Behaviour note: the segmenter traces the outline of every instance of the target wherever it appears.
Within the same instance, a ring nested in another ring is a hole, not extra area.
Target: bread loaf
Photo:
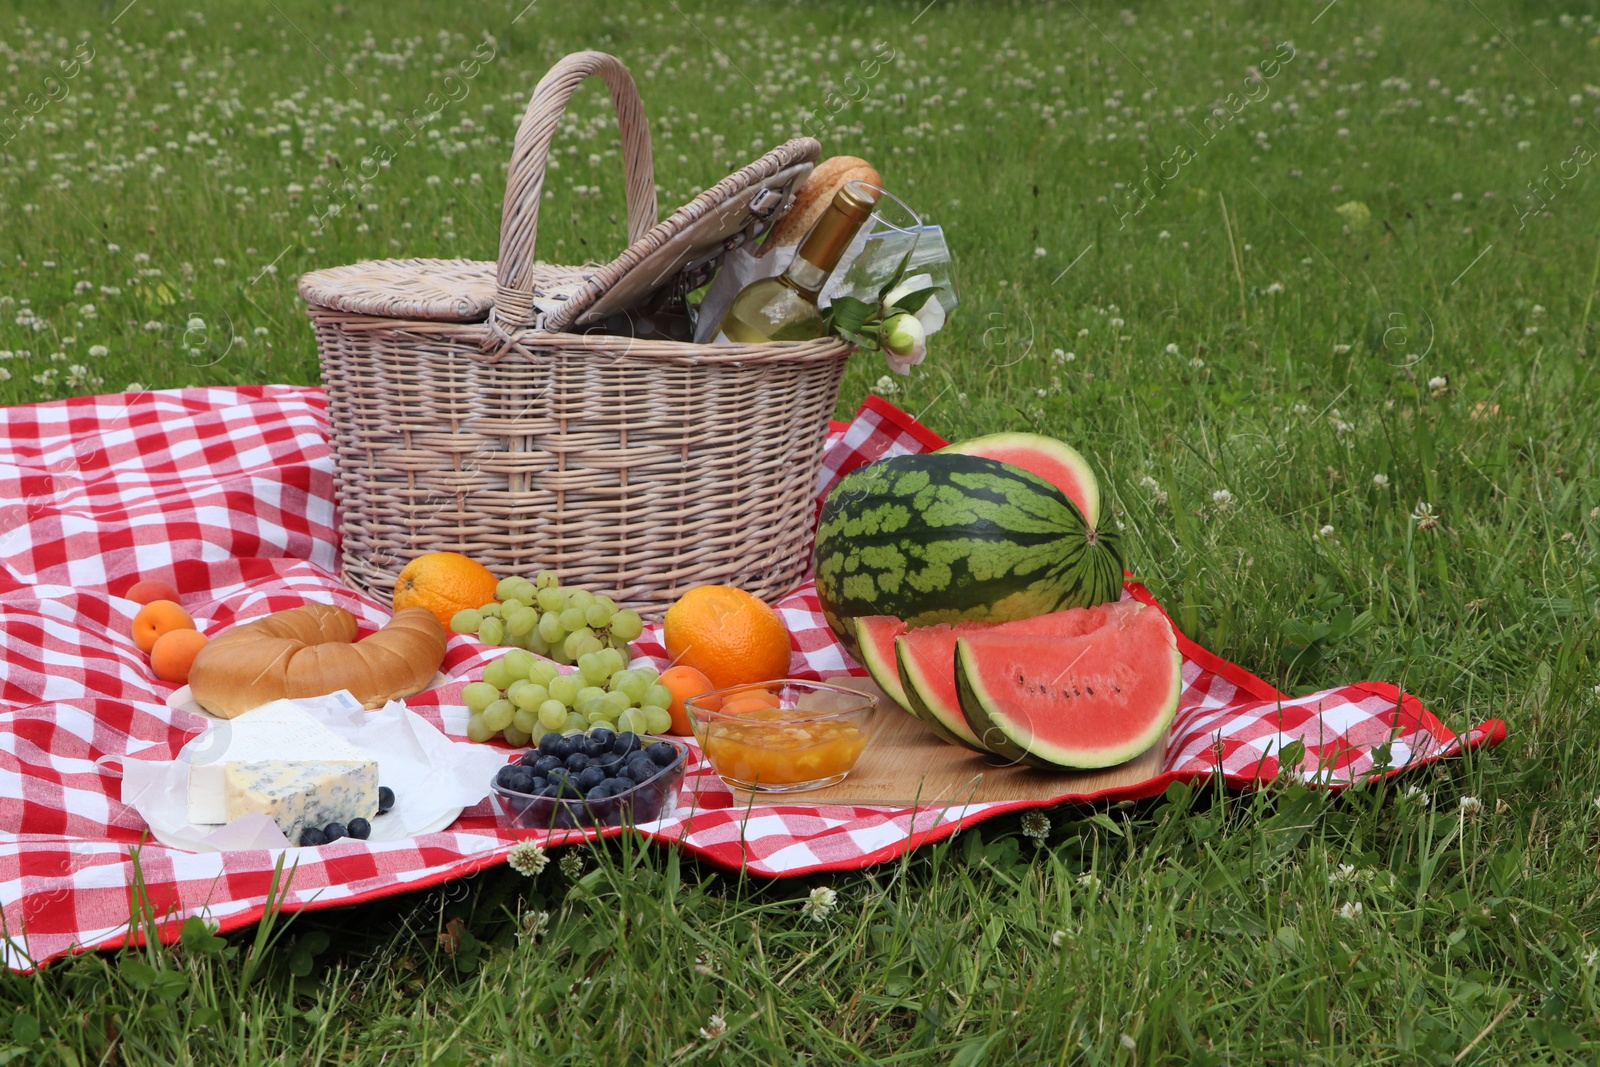
[[[287,610],[226,630],[207,644],[196,657],[188,679],[194,699],[211,714],[230,719],[275,699],[315,697],[347,689],[368,709],[420,692],[431,682],[445,655],[447,635],[435,616],[425,608],[411,607],[399,610],[381,630],[357,642],[356,617],[340,607],[315,604]]]
[[[850,181],[860,180],[877,189],[881,188],[882,179],[877,171],[863,159],[851,156],[834,156],[817,165],[795,195],[787,213],[776,223],[763,247],[765,251],[799,244],[827,208],[840,188]]]

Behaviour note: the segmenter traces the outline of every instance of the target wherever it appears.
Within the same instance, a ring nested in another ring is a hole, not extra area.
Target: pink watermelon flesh
[[[991,459],[1020,468],[1036,475],[1060,489],[1080,510],[1091,527],[1097,527],[1100,496],[1097,479],[1085,458],[1069,445],[1051,438],[1031,433],[1001,433],[978,438],[948,446],[943,451]]]
[[[895,639],[908,630],[906,624],[899,618],[892,616],[866,616],[856,619],[855,626],[860,661],[879,688],[904,709],[915,714],[907,700],[895,662]]]
[[[955,650],[959,638],[991,634],[1014,635],[1038,635],[1061,639],[1081,636],[1105,626],[1122,606],[1111,604],[1094,609],[1076,608],[1019,621],[997,624],[970,622],[919,627],[904,632],[893,642],[903,692],[914,715],[943,728],[963,743],[980,751],[992,751],[963,713],[958,697],[955,673]]]
[[[1160,737],[1174,718],[1182,686],[1181,659],[1170,623],[1159,611],[1130,601],[1083,610],[1108,616],[1099,626],[1078,635],[1063,637],[991,632],[960,636],[954,654],[958,702],[977,735],[999,754],[1044,766],[1087,769],[1114,766],[1147,751]]]

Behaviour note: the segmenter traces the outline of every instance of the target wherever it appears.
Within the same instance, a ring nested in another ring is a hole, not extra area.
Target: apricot
[[[125,597],[142,605],[146,605],[158,600],[166,600],[176,603],[180,602],[180,595],[172,585],[162,580],[141,580],[130,587]]]
[[[133,620],[132,635],[137,646],[142,652],[149,653],[159,638],[170,631],[179,629],[196,630],[193,620],[179,604],[170,600],[157,600],[143,606]]]
[[[681,665],[669,668],[660,675],[659,683],[669,689],[673,695],[672,703],[668,709],[672,719],[670,733],[686,737],[693,732],[684,703],[716,688],[704,673],[692,667]]]
[[[196,630],[178,628],[169,630],[158,637],[150,651],[150,660],[153,671],[159,679],[176,684],[186,684],[193,663],[200,650],[208,643],[208,638]]]

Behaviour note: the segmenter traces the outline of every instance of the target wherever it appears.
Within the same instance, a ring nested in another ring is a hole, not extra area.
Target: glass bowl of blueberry
[[[497,804],[511,826],[522,829],[551,829],[647,823],[670,813],[687,766],[688,747],[678,741],[600,728],[585,734],[544,734],[537,746],[522,753],[498,771],[490,785]]]

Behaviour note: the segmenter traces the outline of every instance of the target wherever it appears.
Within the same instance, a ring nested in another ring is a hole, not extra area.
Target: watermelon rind
[[[981,661],[986,641],[991,652],[997,647],[993,636],[957,639],[955,658],[955,672],[961,709],[976,736],[997,755],[1039,767],[1055,769],[1094,769],[1115,766],[1141,755],[1158,741],[1175,716],[1182,689],[1182,658],[1169,622],[1159,612],[1154,612],[1162,627],[1150,629],[1166,646],[1155,659],[1163,665],[1170,664],[1170,674],[1164,672],[1166,685],[1150,694],[1147,705],[1136,710],[1148,716],[1148,723],[1137,734],[1117,745],[1096,745],[1043,737],[1031,729],[1024,715],[1014,713],[1003,690],[992,691],[982,683]],[[1048,638],[1024,635],[1011,638],[1036,657],[1036,662],[1058,662],[1057,657],[1070,651]],[[1116,657],[1111,641],[1101,636],[1101,655]],[[1106,714],[1127,714],[1128,709],[1107,708]],[[1130,662],[1137,658],[1131,654],[1123,658]],[[1060,684],[1059,673],[1053,679]]]
[[[948,743],[964,746],[988,754],[990,749],[981,744],[958,707],[954,709],[945,708],[940,701],[933,699],[930,687],[923,676],[922,666],[910,652],[908,643],[898,638],[895,642],[896,661],[901,689],[913,714],[927,724],[935,734]]]
[[[908,701],[895,660],[894,650],[896,638],[906,630],[905,623],[892,616],[865,616],[855,620],[855,633],[859,652],[857,657],[880,690],[903,709],[918,718],[922,717]]]
[[[912,627],[959,621],[1007,622],[1118,599],[1124,572],[1113,534],[1090,526],[1075,503],[1048,481],[1018,467],[987,458],[949,453],[894,456],[849,473],[830,492],[820,517],[814,558],[817,594],[824,617],[841,640],[856,651],[854,619],[869,615],[893,615]]]
[[[1020,467],[1052,483],[1077,505],[1090,526],[1098,526],[1101,502],[1098,481],[1091,466],[1083,455],[1070,445],[1051,437],[1025,432],[1001,432],[951,444],[938,451],[993,459]],[[1046,472],[1057,466],[1071,473],[1071,485],[1063,484]],[[1037,463],[1026,460],[1029,453],[1038,456]]]

